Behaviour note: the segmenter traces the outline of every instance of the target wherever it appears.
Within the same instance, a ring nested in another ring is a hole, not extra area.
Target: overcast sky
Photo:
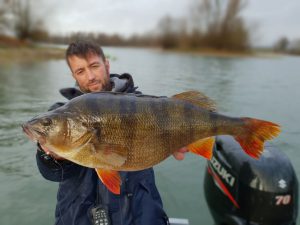
[[[66,33],[80,31],[103,32],[111,34],[116,33],[122,34],[128,36],[134,33],[142,33],[151,30],[155,28],[159,19],[166,15],[177,17],[189,15],[192,0],[62,0],[44,0],[33,3],[42,4],[43,8],[37,5],[34,9],[36,14],[40,14],[45,21],[47,28],[53,33]],[[246,20],[251,26],[258,25],[255,31],[255,45],[271,45],[282,36],[286,36],[290,39],[300,38],[300,0],[248,0],[248,4],[242,14]]]

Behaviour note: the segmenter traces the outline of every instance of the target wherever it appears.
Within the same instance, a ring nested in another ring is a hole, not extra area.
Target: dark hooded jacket
[[[57,161],[49,156],[39,147],[36,156],[37,164],[40,172],[45,179],[52,181],[59,182],[59,187],[57,197],[57,202],[55,216],[55,225],[92,225],[90,217],[90,209],[97,204],[105,205],[108,209],[111,224],[116,225],[161,225],[168,224],[168,219],[163,209],[160,196],[155,184],[154,173],[152,168],[141,171],[131,172],[120,172],[122,180],[121,195],[115,195],[109,191],[102,183],[98,177],[94,169],[83,167],[66,160],[61,161]],[[112,91],[131,93],[141,93],[136,91],[132,78],[129,74],[124,74],[120,75],[112,74],[111,77],[112,87]],[[66,88],[59,91],[69,100],[84,93],[77,88]],[[56,103],[49,109],[51,110],[63,105],[65,103]]]

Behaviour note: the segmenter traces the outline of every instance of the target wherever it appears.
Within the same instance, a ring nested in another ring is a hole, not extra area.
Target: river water
[[[300,174],[300,152],[299,148],[300,122],[299,112],[300,108],[300,58],[287,56],[282,57],[240,58],[208,57],[185,54],[169,53],[146,49],[118,48],[104,48],[105,52],[111,56],[111,73],[118,73],[129,72],[134,76],[135,84],[146,94],[164,95],[169,96],[187,90],[197,90],[202,91],[216,101],[220,112],[233,116],[247,116],[270,120],[280,124],[282,128],[282,132],[279,137],[272,142],[289,157],[298,175]],[[53,102],[65,100],[58,94],[58,89],[69,86],[73,86],[74,82],[64,60],[52,60],[35,62],[0,64],[0,147],[1,151],[0,166],[0,224],[23,225],[41,224],[49,225],[54,223],[54,211],[56,200],[57,184],[43,179],[37,169],[35,161],[35,145],[25,137],[19,125],[33,116],[45,111]],[[206,224],[213,224],[213,220],[207,207],[203,191],[203,182],[206,160],[191,154],[183,161],[179,162],[171,157],[155,167],[156,181],[163,199],[165,209],[170,217],[188,218],[191,225]]]

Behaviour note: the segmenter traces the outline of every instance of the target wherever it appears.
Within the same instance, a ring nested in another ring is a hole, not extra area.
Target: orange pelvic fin
[[[122,182],[118,171],[108,170],[96,168],[97,169],[95,169],[98,175],[98,176],[102,182],[112,193],[116,194],[120,194],[120,187]]]
[[[187,147],[189,151],[194,153],[195,154],[200,155],[208,159],[211,159],[213,150],[213,147],[215,142],[215,138],[213,137],[209,137],[207,138],[201,139],[193,143],[188,145]]]
[[[252,157],[258,159],[262,153],[263,151],[264,146],[264,142],[273,138],[279,135],[280,131],[280,126],[277,124],[267,121],[260,120],[256,119],[247,118],[243,118],[243,119],[245,123],[245,132],[239,135],[235,136],[235,140],[238,141],[241,146],[246,153]]]

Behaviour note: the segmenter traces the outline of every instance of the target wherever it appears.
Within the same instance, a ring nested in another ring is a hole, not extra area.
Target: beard
[[[111,91],[112,87],[110,80],[106,81],[108,82],[104,82],[106,83],[102,85],[102,90],[100,91]]]
[[[104,91],[111,91],[112,87],[109,77],[107,79],[99,80],[94,80],[89,82],[86,87],[80,86],[79,84],[80,89],[85,93],[95,92]]]
[[[86,93],[96,92],[103,91],[111,91],[111,84],[109,80],[108,81],[102,82],[98,81],[100,82],[94,81],[96,82],[90,82],[92,83],[88,84],[88,87],[86,88],[80,87],[81,90]],[[92,86],[96,85],[95,86],[95,87]]]

